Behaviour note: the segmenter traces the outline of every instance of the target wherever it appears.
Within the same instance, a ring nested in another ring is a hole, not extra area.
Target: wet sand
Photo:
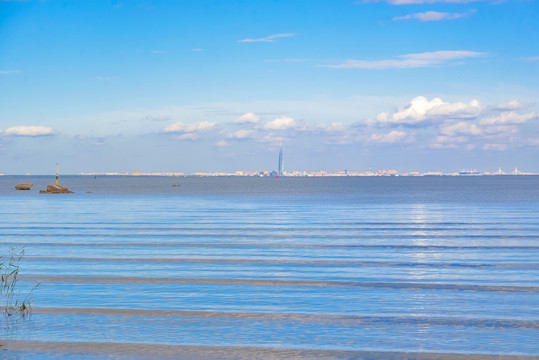
[[[64,354],[78,354],[89,358],[94,357],[130,358],[135,357],[139,359],[193,359],[261,359],[271,360],[290,359],[319,359],[360,360],[364,359],[389,360],[520,360],[527,360],[538,359],[533,356],[509,356],[437,353],[424,353],[349,351],[335,351],[267,348],[255,347],[225,347],[179,346],[140,344],[112,343],[62,342],[15,341],[1,341],[0,354],[6,355],[18,353],[22,356],[38,353],[48,356],[58,356]]]

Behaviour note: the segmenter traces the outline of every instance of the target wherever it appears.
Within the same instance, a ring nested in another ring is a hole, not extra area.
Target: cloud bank
[[[388,133],[384,134],[380,134],[376,133],[371,135],[369,139],[370,141],[380,143],[394,143],[402,141],[406,136],[407,135],[406,133],[402,131],[393,130]]]
[[[513,110],[517,110],[521,109],[525,107],[525,105],[520,102],[520,101],[516,99],[512,99],[512,100],[504,102],[499,103],[496,107],[496,110],[507,111]]]
[[[461,119],[474,118],[480,115],[481,109],[479,101],[473,100],[467,103],[459,102],[452,103],[446,102],[439,98],[435,98],[430,100],[422,96],[418,96],[412,100],[406,107],[392,114],[386,112],[380,113],[376,116],[376,123],[384,125],[413,125],[428,122],[438,121],[446,119]]]
[[[469,58],[474,58],[486,56],[488,53],[463,50],[454,50],[452,51],[438,51],[413,54],[399,55],[396,59],[374,60],[348,60],[343,63],[335,65],[325,65],[321,67],[324,67],[342,69],[372,69],[376,70],[389,69],[397,69],[418,68],[439,65],[454,60],[459,60]]]
[[[190,133],[194,132],[207,131],[215,126],[214,122],[203,121],[203,122],[194,123],[188,124],[181,122],[177,122],[173,124],[166,127],[162,132],[169,133]]]
[[[398,17],[394,17],[392,20],[396,21],[401,20],[408,20],[415,19],[424,22],[434,21],[453,20],[462,18],[467,17],[470,13],[453,13],[430,11],[426,11],[428,12],[416,13]]]
[[[12,127],[5,130],[5,135],[27,136],[31,137],[42,136],[54,135],[54,131],[51,127],[37,126],[15,126],[17,127]]]
[[[246,130],[242,129],[228,134],[227,138],[232,139],[236,139],[240,140],[245,139],[252,138],[255,132],[253,131],[255,130]]]
[[[276,119],[265,124],[263,128],[265,129],[276,130],[284,130],[298,127],[298,125],[294,119],[290,117],[283,117],[279,118],[276,118]]]
[[[519,114],[513,111],[509,112],[504,112],[498,115],[491,117],[486,118],[481,120],[480,123],[482,125],[496,125],[517,124],[522,124],[530,120],[535,119],[539,117],[539,113],[534,112],[527,114]]]
[[[276,42],[276,39],[283,38],[292,37],[296,35],[292,33],[282,33],[280,34],[275,34],[262,38],[252,39],[254,38],[248,38],[240,40],[238,40],[238,42],[243,43],[264,42]]]
[[[239,124],[245,124],[254,123],[258,123],[260,119],[260,117],[251,112],[247,112],[249,113],[246,113],[234,120],[234,123]]]
[[[215,126],[214,122],[203,121],[201,122],[187,124],[182,122],[177,122],[173,124],[166,127],[163,131],[165,133],[169,133],[176,134],[176,139],[183,140],[197,140],[200,133],[205,132],[211,129]]]

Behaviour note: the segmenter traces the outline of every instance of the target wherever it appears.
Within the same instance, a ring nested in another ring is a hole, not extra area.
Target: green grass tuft
[[[32,309],[31,304],[33,300],[33,292],[39,284],[35,285],[21,300],[20,295],[20,291],[17,290],[17,284],[20,268],[20,261],[24,255],[24,248],[20,247],[10,246],[8,256],[0,259],[0,299],[5,315],[10,316],[17,314],[24,316],[28,315]]]

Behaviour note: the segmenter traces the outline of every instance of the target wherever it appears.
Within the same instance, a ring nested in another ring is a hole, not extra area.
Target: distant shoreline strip
[[[155,278],[133,277],[98,277],[94,276],[90,277],[74,276],[25,276],[18,278],[21,280],[43,282],[74,282],[78,283],[85,282],[120,283],[139,283],[162,284],[209,284],[232,285],[269,286],[302,286],[327,287],[387,288],[408,289],[426,289],[449,290],[476,291],[509,292],[539,293],[539,287],[496,286],[492,285],[469,285],[447,284],[421,283],[385,283],[342,281],[293,280],[267,279],[246,279],[214,278]]]
[[[522,329],[539,329],[539,321],[496,319],[438,318],[419,316],[372,316],[350,315],[312,314],[277,313],[243,312],[194,311],[174,310],[159,310],[108,308],[34,308],[31,313],[41,314],[82,315],[117,316],[126,316],[154,318],[155,317],[200,318],[229,319],[256,320],[285,321],[313,322],[328,323],[352,326],[353,325],[378,325],[384,323],[395,323],[420,326],[425,325],[458,326],[499,327],[512,327]]]
[[[92,262],[145,263],[188,263],[211,264],[265,264],[272,265],[287,264],[329,266],[355,266],[378,267],[418,267],[441,268],[501,268],[508,269],[527,268],[525,269],[539,268],[539,263],[479,263],[417,262],[385,261],[340,260],[312,260],[290,259],[249,259],[245,258],[241,259],[233,258],[83,258],[39,257],[26,257],[23,259],[33,261]]]
[[[180,358],[195,359],[271,359],[275,360],[294,359],[300,360],[307,359],[317,359],[321,358],[328,359],[350,360],[373,359],[398,360],[402,359],[413,360],[527,360],[537,359],[535,356],[515,355],[431,353],[393,352],[359,351],[327,350],[295,349],[260,347],[192,346],[122,343],[58,342],[12,340],[2,340],[1,344],[4,351],[11,352],[30,353],[34,352],[43,353],[56,353],[61,356],[70,353],[78,353],[117,356],[125,355],[130,356],[140,356],[175,359]]]

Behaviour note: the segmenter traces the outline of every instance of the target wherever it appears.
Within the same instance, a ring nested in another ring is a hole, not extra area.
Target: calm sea
[[[0,249],[5,257],[9,245],[24,247],[19,284],[22,294],[34,284],[41,283],[34,293],[33,312],[27,319],[1,317],[0,359],[180,358],[185,359],[307,359],[324,358],[355,359],[452,359],[527,358],[539,356],[539,176],[447,177],[309,178],[90,177],[62,177],[60,182],[76,193],[59,195],[38,194],[54,177],[4,176],[0,178]],[[18,182],[34,182],[31,191],[14,191]]]

